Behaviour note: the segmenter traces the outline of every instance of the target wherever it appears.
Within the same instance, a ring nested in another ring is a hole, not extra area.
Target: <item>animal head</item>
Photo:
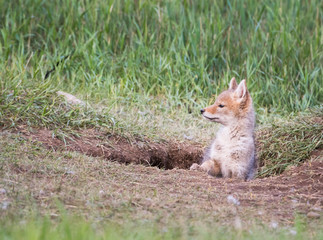
[[[238,86],[237,82],[236,82],[235,78],[232,78],[229,85],[229,89],[222,92],[216,99],[214,104],[203,109],[201,109],[201,113],[203,117],[211,121],[220,123],[224,125],[228,125],[233,123],[240,119],[245,117],[251,112],[252,108],[252,100],[248,91],[245,80],[242,80]]]

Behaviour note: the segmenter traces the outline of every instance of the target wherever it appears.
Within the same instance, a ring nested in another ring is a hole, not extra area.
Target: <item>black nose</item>
[[[202,109],[200,111],[202,115],[205,111],[205,109]]]

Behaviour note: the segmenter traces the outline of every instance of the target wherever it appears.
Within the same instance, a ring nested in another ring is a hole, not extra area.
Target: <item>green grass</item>
[[[318,229],[317,232],[313,232],[313,227],[309,227],[304,221],[298,220],[292,227],[278,229],[274,231],[267,226],[254,226],[249,229],[235,229],[232,227],[225,227],[202,225],[190,226],[188,222],[186,226],[175,225],[163,226],[157,224],[145,223],[126,223],[123,225],[118,225],[110,223],[102,224],[91,224],[86,220],[75,217],[67,217],[65,216],[55,221],[44,218],[31,219],[27,221],[21,221],[17,224],[13,224],[7,222],[0,225],[0,238],[8,240],[14,239],[16,240],[20,239],[31,240],[44,239],[54,240],[58,239],[67,240],[78,239],[76,240],[88,239],[99,240],[120,239],[172,239],[263,239],[322,239],[323,235],[322,229]]]
[[[7,128],[23,126],[31,127],[40,126],[55,130],[55,135],[65,137],[76,129],[97,128],[109,133],[145,136],[153,139],[166,138],[181,141],[187,136],[197,142],[205,144],[212,138],[199,131],[212,126],[197,118],[199,108],[208,105],[212,95],[226,88],[229,77],[248,78],[248,84],[258,111],[259,124],[269,122],[272,118],[269,112],[285,115],[310,108],[317,108],[314,114],[306,115],[304,122],[301,117],[270,126],[257,132],[260,145],[259,158],[261,169],[258,175],[265,176],[281,173],[290,164],[297,164],[306,160],[314,149],[322,146],[322,124],[311,120],[316,116],[322,119],[322,33],[322,2],[311,1],[310,5],[301,1],[267,2],[256,4],[252,1],[242,3],[238,1],[211,3],[206,2],[144,1],[105,2],[97,0],[89,2],[83,1],[69,1],[59,5],[50,2],[32,1],[2,1],[0,27],[0,126]],[[76,94],[91,103],[84,108],[70,106],[56,96],[56,90],[65,90]],[[60,58],[74,53],[62,62],[48,79],[44,80],[44,75]]]
[[[0,64],[1,89],[9,88],[10,81],[19,80],[21,86],[33,87],[42,84],[44,75],[58,60],[73,52],[72,56],[58,67],[57,71],[50,77],[50,86],[70,92],[79,94],[96,101],[109,98],[109,105],[116,102],[130,105],[159,104],[165,109],[174,111],[190,109],[194,111],[208,104],[213,94],[219,93],[234,75],[239,79],[246,78],[257,108],[263,108],[267,111],[282,112],[301,111],[322,103],[323,95],[322,84],[323,40],[322,13],[323,3],[318,0],[310,1],[264,1],[260,3],[254,0],[242,1],[132,1],[81,1],[71,0],[60,3],[35,0],[19,1],[1,1],[0,20]]]
[[[106,130],[113,132],[114,128],[121,129],[110,114],[103,112],[95,111],[90,106],[82,108],[82,107],[70,105],[51,88],[48,81],[44,82],[36,87],[28,86],[28,84],[24,86],[19,86],[19,81],[12,81],[10,87],[1,91],[0,100],[0,126],[3,126],[7,128],[14,128],[19,127],[20,124],[25,125],[28,127],[39,126],[54,129],[63,129],[66,131],[73,129],[78,129],[94,127],[105,127]]]
[[[153,110],[140,109],[147,112],[143,114],[137,114],[138,108],[125,113],[120,110],[122,116],[104,107],[102,111],[96,107],[87,106],[83,107],[73,106],[65,102],[62,97],[58,97],[53,89],[49,85],[49,80],[36,88],[27,88],[17,87],[13,84],[10,91],[4,90],[0,96],[0,127],[9,128],[22,128],[32,131],[32,127],[45,127],[53,130],[55,135],[64,139],[72,134],[78,136],[77,130],[95,128],[109,134],[118,134],[134,140],[133,136],[141,137],[155,141],[166,139],[173,141],[185,141],[185,136],[191,137],[193,142],[207,145],[216,131],[212,131],[208,134],[201,134],[201,130],[211,128],[215,130],[214,125],[204,121],[201,117],[196,118],[194,114],[184,114],[170,115],[157,109]],[[265,177],[280,174],[290,165],[297,165],[308,159],[313,150],[322,148],[323,144],[322,130],[323,108],[317,107],[296,116],[278,117],[265,115],[261,120],[262,124],[256,132],[258,143],[257,147],[259,166],[260,166],[258,176]]]
[[[214,133],[207,135],[200,132],[214,126],[199,118],[198,111],[212,102],[215,95],[225,89],[233,76],[240,80],[245,78],[254,101],[261,127],[257,134],[260,145],[259,158],[261,166],[259,176],[267,176],[281,173],[287,167],[305,161],[313,150],[322,147],[322,122],[316,120],[322,118],[323,88],[323,2],[318,0],[308,1],[258,1],[252,0],[212,1],[204,0],[198,1],[120,0],[66,1],[14,0],[10,1],[0,0],[0,128],[22,128],[30,130],[38,126],[52,129],[56,135],[65,137],[79,129],[96,128],[109,133],[143,136],[153,139],[165,138],[183,141],[186,135],[194,141],[207,145]],[[273,231],[266,228],[247,231],[234,231],[224,228],[214,230],[212,225],[201,229],[170,226],[166,232],[157,225],[125,228],[111,224],[98,229],[86,220],[76,221],[67,217],[53,223],[45,218],[28,219],[26,223],[13,224],[9,220],[0,225],[0,238],[11,239],[41,239],[44,233],[54,239],[171,239],[236,239],[291,239],[288,230]],[[55,94],[59,89],[73,94],[91,103],[84,108],[70,106]],[[298,229],[295,239],[311,238],[322,239],[322,231],[309,232],[305,223],[301,222],[293,226]],[[62,61],[45,81],[45,75],[58,61]]]

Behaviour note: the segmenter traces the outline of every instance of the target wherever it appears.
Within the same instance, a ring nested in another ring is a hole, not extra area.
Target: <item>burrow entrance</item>
[[[195,144],[171,142],[166,141],[154,142],[137,138],[129,140],[124,137],[116,135],[104,135],[103,133],[93,129],[80,131],[77,133],[82,137],[72,137],[64,138],[54,135],[52,131],[44,129],[31,132],[20,129],[21,133],[34,141],[40,141],[45,147],[56,150],[64,150],[80,152],[87,155],[96,157],[98,156],[103,157],[111,161],[116,161],[122,163],[128,164],[132,163],[137,164],[142,164],[148,166],[155,166],[159,168],[168,169],[178,168],[187,169],[194,163],[199,163],[203,155],[203,151],[202,146]]]

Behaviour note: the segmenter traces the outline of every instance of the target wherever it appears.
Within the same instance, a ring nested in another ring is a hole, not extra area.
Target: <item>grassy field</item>
[[[238,79],[247,79],[256,107],[267,112],[282,112],[301,111],[321,103],[323,96],[322,83],[323,40],[322,13],[323,3],[319,1],[265,1],[261,3],[254,1],[219,1],[213,4],[206,0],[198,1],[68,1],[61,4],[34,0],[20,1],[5,1],[1,0],[0,25],[1,31],[0,50],[2,89],[12,89],[11,81],[19,80],[18,87],[33,88],[42,84],[46,72],[59,60],[71,54],[58,68],[48,81],[51,88],[62,89],[96,101],[107,100],[109,105],[124,103],[138,106],[147,105],[173,111],[180,109],[195,111],[209,102],[211,97],[227,86],[229,80],[234,76]]]
[[[120,0],[66,1],[14,0],[10,1],[0,0],[0,132],[22,129],[31,132],[38,128],[50,129],[60,140],[77,135],[81,131],[94,128],[109,135],[118,134],[132,141],[136,138],[147,138],[157,142],[172,140],[180,142],[190,141],[205,146],[215,134],[213,130],[208,134],[201,134],[201,129],[214,129],[213,125],[200,118],[198,110],[210,104],[216,95],[226,88],[231,78],[246,79],[257,113],[260,167],[259,176],[264,177],[279,174],[291,165],[296,165],[310,158],[312,151],[322,147],[323,115],[323,2],[318,0],[308,1],[271,1],[239,0],[226,1],[190,0],[176,1]],[[50,232],[54,239],[111,239],[117,238],[140,239],[220,239],[223,233],[223,239],[257,239],[264,230],[268,239],[290,239],[290,229],[273,230],[269,227],[258,228],[259,224],[253,223],[250,232],[223,227],[213,231],[212,227],[204,225],[205,231],[200,231],[195,227],[167,225],[170,230],[165,232],[159,228],[157,219],[147,231],[143,223],[136,235],[132,231],[137,226],[131,226],[125,232],[125,227],[111,222],[109,228],[95,227],[95,218],[86,218],[70,225],[75,220],[69,216],[53,220],[55,227],[50,228],[50,212],[36,213],[41,207],[33,202],[32,192],[23,194],[22,206],[18,204],[10,214],[0,211],[0,238],[17,239],[27,235],[31,239],[41,239],[43,235]],[[5,148],[6,138],[0,147],[6,151],[0,154],[0,173],[6,174],[8,162],[14,165],[23,156],[24,150],[16,148]],[[293,227],[298,229],[296,239],[302,239],[306,236],[319,239],[322,235],[318,228],[307,225],[306,221],[297,221]],[[55,93],[60,90],[71,93],[88,103],[83,108],[71,106]],[[48,170],[56,167],[47,162],[44,168]],[[17,227],[14,223],[18,218],[25,219]],[[7,184],[4,177],[0,183],[0,189]],[[82,229],[80,235],[75,234],[75,229]],[[31,152],[44,151],[39,147]],[[129,211],[121,218],[127,218]],[[214,232],[220,235],[215,238]],[[55,70],[48,74],[54,66]],[[43,157],[35,157],[40,161]]]

